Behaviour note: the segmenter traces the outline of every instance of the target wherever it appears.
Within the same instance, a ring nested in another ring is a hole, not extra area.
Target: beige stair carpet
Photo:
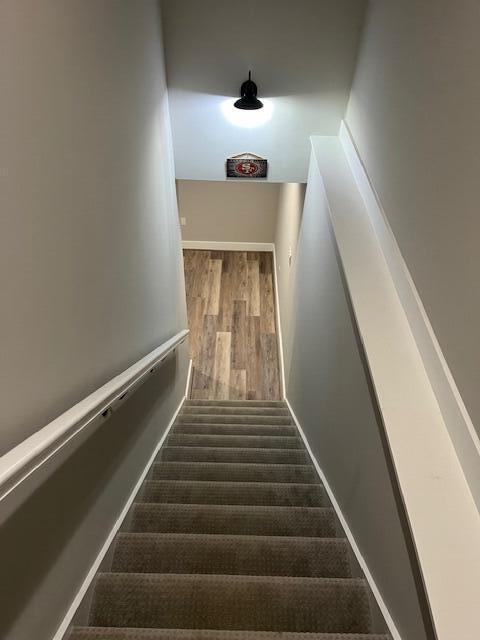
[[[332,507],[284,402],[262,401],[193,401],[186,402],[133,506],[128,528],[117,535],[110,571],[97,574],[89,617],[89,626],[73,628],[70,640],[385,640],[388,636],[373,633],[369,591],[364,579],[352,576],[349,545],[338,529]]]

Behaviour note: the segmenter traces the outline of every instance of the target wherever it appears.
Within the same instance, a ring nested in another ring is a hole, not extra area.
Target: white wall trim
[[[274,248],[274,243],[231,242],[205,241],[202,240],[196,241],[182,240],[182,248],[185,249],[211,250],[226,251],[248,251],[273,252]]]
[[[305,446],[330,500],[360,567],[363,572],[384,619],[392,636],[393,640],[402,640],[399,632],[395,624],[381,593],[357,544],[353,534],[345,517],[336,499],[333,491],[310,446],[307,438],[295,413],[287,397],[284,397],[285,401],[290,411]]]
[[[170,421],[154,450],[144,469],[140,475],[119,516],[113,526],[70,606],[65,616],[52,639],[53,640],[63,640],[74,618],[75,614],[100,568],[103,561],[131,507],[140,489],[174,423],[187,397],[183,396]]]
[[[370,218],[412,331],[421,354],[426,371],[438,402],[449,433],[460,461],[472,494],[480,511],[480,439],[469,415],[436,336],[423,304],[397,242],[379,198],[356,147],[347,125],[344,121],[341,126],[339,137],[350,167]]]
[[[279,361],[281,384],[281,388],[282,398],[285,398],[286,392],[285,367],[284,362],[283,336],[282,334],[281,319],[279,301],[279,294],[277,274],[277,265],[275,244],[273,246],[273,261],[274,283],[274,292],[276,316],[277,334],[277,340],[279,352]]]
[[[190,393],[191,383],[193,368],[193,359],[189,358],[189,363],[187,375],[185,393],[185,399],[189,399]]]

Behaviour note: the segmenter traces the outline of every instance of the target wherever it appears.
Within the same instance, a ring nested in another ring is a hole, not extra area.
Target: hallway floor
[[[249,252],[184,250],[184,259],[188,317],[193,368],[191,398],[210,400],[280,400],[279,364],[275,314],[273,267],[273,255],[269,252]]]

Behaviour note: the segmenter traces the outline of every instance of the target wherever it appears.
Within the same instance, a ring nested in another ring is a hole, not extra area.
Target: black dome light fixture
[[[251,71],[249,71],[248,80],[242,83],[240,91],[241,96],[234,104],[235,108],[246,110],[254,110],[262,108],[264,105],[257,97],[257,84],[251,80]]]

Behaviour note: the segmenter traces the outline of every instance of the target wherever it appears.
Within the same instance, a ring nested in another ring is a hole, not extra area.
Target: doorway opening
[[[278,338],[275,315],[273,256],[271,252],[224,251],[185,249],[184,254],[188,320],[190,331],[191,356],[193,364],[190,394],[191,399],[216,400],[281,400]]]
[[[228,181],[221,182],[178,180],[177,187],[182,236],[192,370],[189,397],[194,400],[254,400],[277,401],[284,397],[284,343],[286,335],[281,322],[289,317],[290,296],[289,291],[303,206],[304,185],[294,184]]]

